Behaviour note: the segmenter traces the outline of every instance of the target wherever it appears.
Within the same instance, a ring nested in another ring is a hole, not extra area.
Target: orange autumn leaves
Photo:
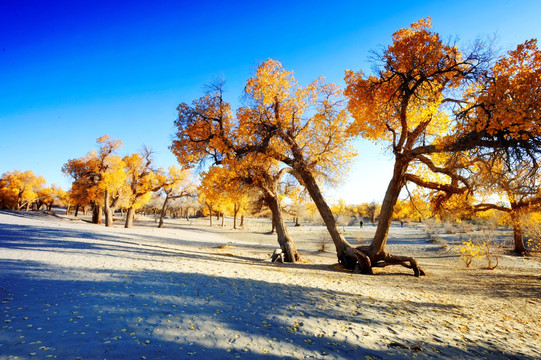
[[[341,90],[335,84],[325,84],[322,79],[317,79],[306,87],[300,86],[295,79],[292,72],[284,70],[281,64],[277,61],[269,59],[261,64],[253,77],[247,80],[245,91],[248,105],[240,108],[236,112],[236,116],[232,116],[229,105],[224,100],[221,86],[212,87],[213,91],[189,105],[184,103],[179,105],[179,118],[175,123],[178,129],[177,136],[170,148],[183,166],[192,166],[206,159],[220,164],[230,161],[237,161],[251,153],[258,153],[257,160],[264,163],[279,161],[284,162],[294,158],[293,147],[298,149],[310,168],[325,177],[332,178],[344,172],[344,167],[355,154],[349,145],[350,135],[347,129],[348,117],[344,107]]]

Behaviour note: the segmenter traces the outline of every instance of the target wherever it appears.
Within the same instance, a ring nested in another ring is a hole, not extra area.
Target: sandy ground
[[[124,229],[120,221],[114,228],[93,225],[72,217],[0,211],[0,359],[258,359],[407,359],[412,358],[541,359],[541,262],[502,255],[496,270],[485,270],[481,261],[466,269],[457,254],[459,243],[472,234],[453,234],[432,228],[429,243],[425,227],[393,225],[387,249],[398,254],[415,256],[429,276],[415,279],[410,270],[399,267],[377,268],[375,276],[357,275],[339,269],[333,247],[322,226],[306,226],[289,228],[305,262],[293,265],[270,263],[270,254],[276,246],[275,236],[267,233],[269,225],[263,221],[249,220],[245,230],[209,226],[203,221],[167,220],[165,228],[159,230],[151,219],[140,219],[132,229]],[[367,241],[376,227],[367,224],[361,229],[354,226],[342,228],[351,243]],[[329,241],[325,252],[318,251],[322,241]]]

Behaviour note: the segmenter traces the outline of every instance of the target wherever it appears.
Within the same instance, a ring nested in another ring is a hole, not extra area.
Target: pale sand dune
[[[245,358],[286,359],[309,358],[342,359],[468,358],[507,359],[541,359],[541,267],[539,262],[504,255],[495,271],[488,271],[475,264],[473,269],[466,269],[457,255],[458,235],[439,235],[448,245],[427,243],[425,232],[419,228],[394,226],[390,234],[389,249],[397,254],[414,255],[430,276],[416,279],[410,270],[397,267],[376,270],[376,276],[356,275],[337,269],[332,242],[326,252],[317,252],[324,231],[323,227],[289,228],[305,261],[295,265],[270,263],[270,254],[276,246],[275,236],[266,234],[269,225],[252,220],[247,225],[250,230],[211,228],[204,221],[168,221],[165,229],[158,229],[152,221],[138,221],[133,229],[107,228],[64,217],[0,212],[0,359],[226,359]],[[349,227],[343,229],[352,243],[369,239],[375,227],[368,225],[361,229]]]

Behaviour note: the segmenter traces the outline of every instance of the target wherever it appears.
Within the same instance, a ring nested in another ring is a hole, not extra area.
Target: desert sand
[[[448,232],[442,228],[428,230],[420,225],[393,225],[387,249],[396,254],[414,256],[429,276],[415,278],[410,270],[400,267],[375,269],[376,275],[360,275],[345,271],[338,266],[333,244],[329,241],[324,252],[318,250],[326,237],[323,226],[305,226],[288,228],[303,258],[303,263],[291,264],[270,263],[270,256],[277,243],[267,221],[249,219],[244,230],[232,230],[229,219],[226,228],[209,226],[206,220],[166,220],[165,228],[159,229],[151,218],[140,217],[132,229],[123,229],[121,220],[112,228],[91,224],[72,216],[0,211],[0,359],[321,359],[408,359],[412,358],[477,359],[541,359],[541,261],[501,254],[497,269],[487,270],[480,260],[467,269],[457,253],[462,241],[476,234]],[[367,223],[361,230],[358,226],[343,227],[344,233],[353,244],[369,240],[376,227]]]

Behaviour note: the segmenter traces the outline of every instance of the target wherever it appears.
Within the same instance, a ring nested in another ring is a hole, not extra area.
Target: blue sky
[[[274,57],[293,72],[301,84],[306,84],[319,76],[343,86],[344,71],[348,69],[370,71],[369,52],[388,45],[393,32],[427,16],[433,17],[433,29],[445,37],[458,37],[461,43],[467,43],[479,36],[497,36],[499,49],[508,50],[530,38],[539,38],[541,31],[541,1],[386,1],[231,1],[44,1],[0,0],[0,174],[14,169],[29,170],[66,189],[70,187],[71,180],[62,175],[61,167],[69,159],[82,156],[94,148],[96,138],[105,134],[124,142],[120,155],[137,152],[144,144],[155,151],[156,164],[163,168],[177,163],[168,149],[175,131],[176,105],[201,97],[203,85],[217,78],[227,79],[228,99],[235,107],[246,81],[261,61]],[[392,166],[390,155],[383,152],[380,146],[361,140],[356,144],[360,154],[342,186],[328,193],[332,199],[342,198],[351,203],[382,201]]]

